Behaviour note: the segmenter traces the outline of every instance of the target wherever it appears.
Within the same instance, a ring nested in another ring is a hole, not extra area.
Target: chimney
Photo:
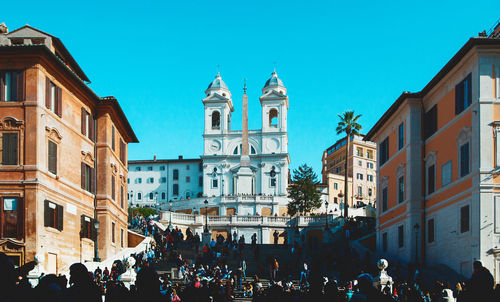
[[[180,154],[178,157],[179,160],[182,160],[183,158],[182,154],[181,156]]]
[[[153,161],[156,161],[156,155],[154,155]]]
[[[5,23],[2,22],[0,25],[0,34],[7,34],[8,32],[8,28],[5,24]]]

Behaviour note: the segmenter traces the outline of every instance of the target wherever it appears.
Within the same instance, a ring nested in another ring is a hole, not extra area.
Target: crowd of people
[[[6,254],[0,253],[0,301],[99,301],[163,301],[224,302],[234,300],[237,295],[257,302],[276,301],[353,301],[419,301],[500,301],[500,285],[494,287],[493,275],[478,261],[474,262],[474,272],[470,279],[452,286],[448,283],[437,281],[431,286],[425,285],[416,267],[405,272],[398,263],[391,266],[389,273],[394,278],[391,285],[375,287],[373,278],[379,271],[368,255],[361,255],[351,248],[347,239],[323,249],[297,241],[286,247],[287,257],[260,257],[256,234],[252,234],[249,247],[245,243],[245,237],[235,232],[226,236],[219,234],[207,244],[201,245],[200,236],[188,228],[184,233],[178,228],[161,230],[144,219],[145,230],[155,239],[145,251],[131,256],[136,260],[133,268],[137,273],[136,282],[127,288],[120,278],[126,270],[126,263],[115,261],[111,267],[98,268],[92,273],[82,264],[76,263],[70,266],[69,282],[65,276],[49,274],[41,277],[37,286],[33,288],[27,280],[25,269],[15,269]],[[166,273],[158,274],[156,269],[165,264],[175,268],[173,276]],[[247,265],[250,260],[258,269],[251,268],[251,276],[247,276],[249,272]],[[277,240],[279,234],[272,235]]]

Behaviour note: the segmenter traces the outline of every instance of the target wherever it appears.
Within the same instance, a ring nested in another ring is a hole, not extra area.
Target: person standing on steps
[[[275,230],[275,232],[273,234],[274,240],[274,244],[277,245],[278,243],[279,234],[277,230]]]
[[[247,269],[246,261],[243,259],[242,258],[241,265],[243,277],[243,281],[246,281],[246,267]]]

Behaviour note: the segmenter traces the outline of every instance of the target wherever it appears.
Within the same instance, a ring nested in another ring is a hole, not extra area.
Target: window
[[[190,170],[190,166],[188,165],[186,165],[186,170]]]
[[[470,157],[469,142],[466,143],[460,146],[460,177],[463,177],[470,173]]]
[[[0,197],[0,238],[23,238],[23,223],[24,223],[22,215],[24,214],[24,208],[22,204],[22,199],[14,197]]]
[[[141,184],[142,182],[142,178],[136,178],[135,180],[135,184]]]
[[[360,161],[362,160],[358,161],[358,166],[360,166],[361,168],[362,164],[362,161]]]
[[[154,195],[151,191],[151,193],[149,193],[149,198],[150,200],[154,200]]]
[[[186,183],[189,183],[190,181],[190,177],[188,176],[186,176]]]
[[[432,194],[435,190],[435,165],[430,165],[427,169],[427,194]]]
[[[276,178],[270,178],[270,187],[276,187]]]
[[[83,162],[81,164],[81,188],[89,192],[93,193],[95,180],[94,173],[94,168],[91,167]]]
[[[427,242],[432,243],[430,242],[434,242],[435,237],[434,226],[434,219],[429,219],[427,222]]]
[[[456,115],[460,113],[470,106],[472,102],[472,95],[471,74],[469,74],[464,80],[455,86],[455,113]]]
[[[137,194],[137,200],[142,200],[142,194],[143,193],[139,192]]]
[[[404,226],[402,225],[398,227],[398,247],[400,248],[404,247]]]
[[[123,140],[120,139],[120,159],[123,164],[126,164],[126,145],[123,141]]]
[[[372,169],[373,169],[374,166],[372,162],[367,162],[367,168]]]
[[[389,158],[389,137],[388,137],[382,141],[379,146],[379,156],[380,166],[382,166]]]
[[[464,233],[469,231],[470,227],[469,214],[469,205],[465,206],[460,208],[460,233]]]
[[[112,200],[115,200],[115,187],[116,179],[114,175],[112,175],[111,178],[111,196]]]
[[[112,150],[115,151],[116,151],[115,148],[116,147],[115,144],[115,128],[112,124],[111,131],[111,142]]]
[[[122,186],[120,186],[120,204],[121,208],[124,208],[124,187]]]
[[[166,199],[166,194],[167,193],[163,192],[161,194],[161,199],[164,200]]]
[[[147,169],[149,171],[153,171],[153,167],[152,166],[148,166]]]
[[[63,207],[60,205],[54,203],[47,200],[45,200],[44,215],[44,225],[47,227],[51,227],[57,229],[60,231],[64,230],[63,229]]]
[[[81,215],[81,229],[80,234],[81,238],[86,238],[94,240],[95,233],[94,224],[94,219],[91,218],[85,215]]]
[[[120,244],[123,249],[124,246],[124,230],[122,229],[120,229]]]
[[[203,176],[199,176],[199,187],[202,187],[203,185]]]
[[[19,101],[24,101],[24,71],[22,70],[17,71],[0,71],[0,101],[4,102]]]
[[[383,232],[382,239],[382,248],[383,252],[387,252],[387,248],[388,240],[387,232],[385,232],[384,234]]]
[[[366,154],[366,157],[369,159],[373,159],[373,154],[372,150],[368,150]]]
[[[82,106],[81,111],[81,133],[92,141],[94,141],[94,121],[91,115]]]
[[[358,195],[359,197],[363,196],[363,193],[362,186],[358,186]]]
[[[424,114],[424,140],[428,138],[434,134],[437,130],[437,104]]]
[[[337,190],[338,190],[338,183],[334,183],[334,189]]]
[[[130,184],[130,178],[127,178],[127,184]]]
[[[404,123],[401,123],[398,128],[398,150],[402,149],[404,145],[405,139],[405,130]]]
[[[199,172],[203,172],[203,164],[201,163],[199,163],[198,168],[199,168]]]
[[[173,184],[173,195],[176,196],[179,194],[179,185],[177,184]]]
[[[405,199],[405,181],[404,176],[400,176],[398,180],[398,203],[400,203],[404,201]]]
[[[191,193],[190,192],[186,192],[186,199],[190,199],[191,195]]]
[[[141,167],[139,166],[138,166],[134,169],[137,171],[141,171]]]
[[[62,89],[54,84],[47,76],[46,81],[46,89],[45,102],[46,108],[55,113],[60,117],[62,116]]]
[[[3,132],[5,133],[1,133],[2,137],[2,149],[1,147],[2,155],[2,165],[18,165],[18,133],[7,133]]]
[[[269,115],[269,127],[272,128],[277,128],[278,126],[278,113],[277,109],[274,108],[270,110]]]
[[[368,195],[371,197],[373,194],[373,190],[374,189],[370,188],[368,190]]]
[[[388,188],[386,187],[382,189],[382,212],[383,212],[387,211],[388,207]]]
[[[212,129],[220,129],[220,115],[219,111],[214,111],[212,114]]]
[[[452,162],[451,160],[442,165],[441,174],[441,186],[443,187],[451,183],[452,179]]]
[[[57,175],[57,144],[50,140],[48,140],[48,171],[55,175],[56,173]]]
[[[160,183],[166,183],[166,177],[161,177],[160,179]]]
[[[362,157],[363,155],[363,149],[361,148],[357,148],[356,153],[356,155]]]
[[[357,179],[359,180],[363,180],[363,174],[359,173],[357,173]]]
[[[218,180],[216,179],[212,179],[212,188],[217,188],[218,186]]]
[[[367,174],[367,179],[369,182],[373,182],[374,180],[374,179],[373,175],[371,175]]]
[[[149,184],[153,184],[154,182],[154,178],[153,177],[149,177],[148,179],[147,177],[147,183]]]
[[[173,180],[178,180],[179,178],[179,171],[178,169],[174,169],[173,172]]]
[[[161,171],[165,171],[165,166],[160,166],[159,169]]]
[[[113,221],[111,224],[111,235],[112,243],[115,243],[115,224]]]

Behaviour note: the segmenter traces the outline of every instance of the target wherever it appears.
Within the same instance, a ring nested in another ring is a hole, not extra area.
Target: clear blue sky
[[[3,1],[1,19],[11,30],[28,24],[59,37],[77,60],[92,82],[91,87],[101,96],[113,95],[117,97],[140,141],[129,148],[129,159],[150,159],[155,153],[159,158],[196,157],[202,155],[203,107],[201,100],[219,65],[222,76],[232,92],[235,109],[233,116],[233,129],[241,128],[241,102],[243,78],[247,78],[249,101],[249,129],[260,128],[260,91],[276,63],[278,73],[288,90],[290,105],[288,116],[289,148],[292,169],[305,162],[320,173],[322,151],[338,139],[334,131],[338,119],[337,114],[349,109],[363,115],[360,121],[366,133],[403,90],[419,91],[468,39],[484,29],[488,30],[500,16],[500,1],[290,1],[217,1],[87,1]]]

